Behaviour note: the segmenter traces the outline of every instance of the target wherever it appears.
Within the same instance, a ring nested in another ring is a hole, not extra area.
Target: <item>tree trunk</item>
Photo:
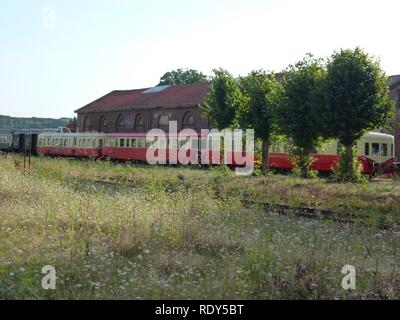
[[[344,157],[345,155],[344,164],[345,162],[346,179],[347,181],[351,181],[353,178],[353,173],[354,175],[353,168],[353,156],[354,158],[353,146],[351,145],[346,145],[345,148],[345,152]]]
[[[301,166],[301,174],[302,178],[310,178],[310,174],[311,166],[313,162],[313,158],[311,158],[311,156],[313,149],[312,147],[309,147],[304,149],[301,155],[301,160],[300,158]]]
[[[269,165],[269,141],[266,139],[267,140],[263,140],[262,147],[262,168],[261,168],[264,173],[268,171]]]

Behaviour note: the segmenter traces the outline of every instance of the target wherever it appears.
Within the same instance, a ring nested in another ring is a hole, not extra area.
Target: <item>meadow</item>
[[[24,170],[18,157],[1,155],[0,160],[0,299],[400,299],[400,275],[398,269],[400,258],[400,208],[400,182],[387,180],[356,184],[336,184],[320,178],[306,180],[288,175],[277,175],[240,177],[224,167],[206,169],[183,167],[158,167],[77,160],[33,158],[30,169]],[[330,209],[337,215],[345,214],[356,217],[356,223],[340,223],[332,219],[312,219],[266,212],[259,206],[259,202]],[[357,288],[346,292],[342,287],[342,268],[347,264],[355,266],[357,271]],[[57,273],[56,290],[43,290],[41,268],[46,265],[54,266]]]

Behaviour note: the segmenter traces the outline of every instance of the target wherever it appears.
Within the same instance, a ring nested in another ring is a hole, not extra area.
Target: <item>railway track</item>
[[[376,227],[381,230],[386,230],[396,232],[400,232],[400,226],[382,223],[378,225],[372,223],[358,213],[353,213],[349,210],[344,209],[341,213],[332,209],[301,206],[297,206],[256,201],[246,199],[242,201],[246,208],[260,208],[267,214],[272,214],[286,216],[295,216],[312,219],[319,219],[328,220],[344,224],[358,224],[370,227]],[[123,182],[112,179],[102,180],[104,179],[85,179],[85,181],[99,184],[110,185],[108,186],[124,185],[128,184],[133,187],[141,187],[134,182],[128,179]]]
[[[265,202],[246,200],[244,201],[245,207],[252,208],[250,207],[262,208],[265,213],[270,214],[289,216],[291,215],[313,219],[321,219],[333,221],[345,224],[358,224],[370,227],[376,227],[381,230],[400,232],[400,226],[385,224],[374,225],[366,221],[365,217],[360,216],[360,214],[354,214],[350,212],[336,212],[332,210],[320,208],[299,206],[294,206],[279,204],[273,204]]]

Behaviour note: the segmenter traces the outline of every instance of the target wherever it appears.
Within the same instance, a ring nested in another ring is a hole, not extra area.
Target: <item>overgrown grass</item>
[[[0,298],[7,299],[294,299],[400,298],[400,277],[397,270],[399,262],[399,233],[391,231],[380,231],[374,226],[383,219],[396,223],[398,218],[397,198],[400,188],[397,182],[374,183],[359,185],[342,185],[330,184],[321,179],[305,180],[288,176],[240,177],[225,169],[198,170],[184,167],[168,168],[58,159],[33,159],[30,172],[17,169],[13,158],[0,158]],[[256,208],[244,208],[242,200],[247,198],[275,203],[288,203],[335,208],[350,208],[371,220],[370,227],[358,225],[343,225],[336,222],[269,215]],[[357,268],[357,290],[348,292],[341,288],[342,267],[347,263]],[[57,273],[57,290],[43,290],[41,286],[41,268],[46,265],[55,266]]]

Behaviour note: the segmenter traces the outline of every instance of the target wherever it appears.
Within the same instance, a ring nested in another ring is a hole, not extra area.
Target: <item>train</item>
[[[113,133],[109,134],[97,133],[71,133],[58,128],[54,130],[0,130],[0,151],[15,151],[24,152],[28,149],[31,153],[45,156],[101,159],[140,162],[147,162],[147,151],[151,144],[146,138],[147,133]],[[357,142],[358,158],[361,164],[363,173],[371,175],[379,173],[394,173],[398,171],[399,165],[395,156],[394,136],[382,133],[368,132]],[[321,172],[331,172],[337,168],[339,157],[339,145],[337,140],[330,140],[323,147],[317,148],[313,154],[314,160],[310,169]],[[277,143],[270,147],[269,160],[270,169],[289,171],[294,168],[294,164],[291,162],[287,146],[281,143]],[[197,140],[200,144],[191,148],[199,153],[198,164],[217,165],[224,163],[224,155],[211,147],[207,154],[201,153],[201,147],[209,137],[198,134]],[[187,141],[179,141],[177,136],[167,136],[166,147],[166,164],[175,164],[177,154],[170,150],[178,150]],[[242,166],[241,162],[236,164],[235,159],[246,157],[246,153],[230,151],[227,158],[231,159],[230,166]],[[254,156],[253,162],[260,163],[259,158]]]
[[[0,151],[5,152],[10,152],[29,153],[36,154],[37,147],[39,135],[44,133],[52,134],[64,132],[66,133],[71,131],[68,128],[61,127],[57,128],[35,129],[0,129]]]

